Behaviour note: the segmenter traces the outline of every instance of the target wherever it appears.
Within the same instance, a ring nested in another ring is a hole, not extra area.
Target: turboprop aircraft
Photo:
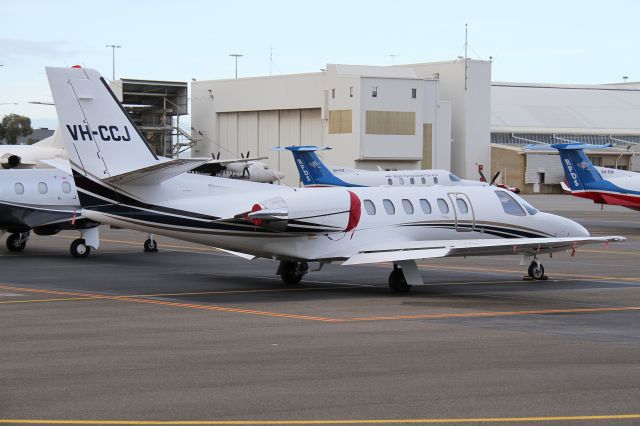
[[[569,190],[573,196],[590,199],[597,203],[623,206],[636,210],[640,210],[640,173],[613,171],[613,169],[597,168],[593,165],[584,152],[584,149],[602,148],[602,146],[576,143],[552,144],[551,147],[559,151]],[[608,177],[603,178],[603,174]]]
[[[259,161],[268,157],[261,157],[251,158],[248,151],[246,157],[241,153],[241,159],[229,160],[223,162],[219,160],[219,152],[215,162],[207,163],[192,170],[198,173],[205,173],[211,176],[224,177],[224,178],[249,180],[254,182],[267,183],[274,183],[284,179],[285,175],[279,171],[271,168],[265,163]]]
[[[291,151],[303,185],[307,187],[322,187],[331,186],[354,187],[379,186],[410,186],[457,185],[485,186],[488,184],[479,181],[463,180],[447,170],[434,169],[426,170],[410,170],[388,171],[381,170],[375,171],[347,168],[328,168],[317,155],[315,151],[332,149],[328,147],[321,148],[316,146],[288,146],[274,148],[278,150],[287,150]]]
[[[389,287],[395,291],[408,291],[412,284],[424,284],[415,260],[451,256],[518,255],[531,261],[528,272],[535,279],[545,278],[541,255],[561,251],[575,251],[579,245],[625,240],[621,237],[591,237],[586,229],[572,220],[538,211],[516,195],[491,186],[375,187],[327,188],[323,190],[272,185],[204,176],[184,172],[195,165],[159,157],[153,152],[96,70],[78,68],[46,68],[84,215],[94,221],[163,235],[216,247],[248,259],[259,257],[279,260],[278,273],[285,283],[297,284],[308,271],[308,262],[340,262],[344,265],[390,262],[394,266],[389,276]],[[118,140],[100,131],[111,128]]]

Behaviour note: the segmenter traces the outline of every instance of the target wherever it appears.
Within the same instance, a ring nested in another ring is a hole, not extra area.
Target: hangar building
[[[615,148],[597,150],[592,157],[596,165],[632,170],[640,169],[637,153],[640,142],[640,85],[636,83],[601,85],[576,85],[505,83],[491,82],[491,62],[467,59],[453,61],[387,66],[364,66],[329,64],[323,71],[312,73],[192,82],[192,134],[195,145],[191,155],[199,157],[220,154],[221,158],[234,158],[248,151],[254,156],[269,156],[268,164],[287,174],[286,184],[298,184],[297,173],[289,152],[272,152],[274,146],[301,145],[331,146],[334,150],[322,152],[323,159],[331,165],[368,169],[435,168],[449,169],[463,178],[476,179],[481,166],[486,175],[501,170],[501,181],[529,192],[559,192],[563,175],[558,155],[551,151],[531,151],[524,148],[527,144],[581,141],[597,144],[613,143]]]
[[[387,169],[442,168],[463,176],[477,176],[477,162],[490,167],[489,124],[490,62],[463,60],[448,62],[384,67],[329,64],[322,72],[224,80],[198,81],[192,83],[192,131],[196,145],[192,151],[192,156],[206,156],[220,152],[222,158],[234,157],[248,151],[254,156],[269,156],[269,164],[285,173],[289,184],[295,184],[298,180],[292,157],[288,152],[275,152],[270,149],[276,146],[299,145],[331,146],[333,151],[323,152],[324,160],[333,165],[373,169],[379,166]]]

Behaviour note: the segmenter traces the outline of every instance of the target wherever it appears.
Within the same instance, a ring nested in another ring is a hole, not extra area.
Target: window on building
[[[350,87],[349,88],[349,97],[353,97],[353,86],[352,86]]]
[[[449,212],[449,206],[447,202],[443,199],[438,197],[437,202],[440,211],[444,214],[448,214]]]
[[[68,194],[71,192],[71,187],[70,183],[65,181],[65,182],[62,183],[62,189],[63,193]]]
[[[372,87],[372,91],[371,94],[373,98],[378,97],[378,88],[379,87],[376,86]]]
[[[505,191],[495,191],[495,193],[499,199],[502,205],[504,211],[508,214],[518,216],[526,216],[524,209],[516,202],[514,198]]]
[[[38,185],[38,191],[39,193],[44,195],[45,194],[48,192],[48,187],[46,183],[44,182],[39,182]]]
[[[21,195],[24,194],[24,186],[22,183],[18,182],[14,184],[14,190],[17,195]]]
[[[413,205],[410,200],[406,199],[402,199],[402,203],[404,210],[406,214],[412,214],[414,213],[414,209]]]
[[[424,199],[421,199],[419,200],[422,211],[426,214],[431,214],[432,211],[431,206],[428,200]]]
[[[372,201],[367,199],[368,200],[364,200],[364,204],[365,210],[369,215],[375,215],[376,213],[376,209],[375,205]]]
[[[411,95],[412,99],[416,99],[417,95],[417,90],[416,88],[412,88],[411,91]]]
[[[469,210],[467,203],[462,199],[460,198],[456,198],[456,204],[459,212],[463,214],[467,214]]]
[[[334,88],[331,89],[332,99],[336,99],[335,98],[336,89]]]
[[[395,213],[395,207],[391,200],[387,199],[384,199],[383,201],[383,205],[387,214],[390,215],[394,215]]]

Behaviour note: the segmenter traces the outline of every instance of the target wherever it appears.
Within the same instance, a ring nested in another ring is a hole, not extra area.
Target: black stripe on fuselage
[[[462,233],[471,231],[481,233],[507,238],[546,238],[551,236],[549,235],[535,230],[527,229],[520,229],[511,227],[505,224],[491,225],[480,223],[473,225],[470,223],[458,223],[457,229],[463,229]],[[423,227],[445,229],[456,229],[456,222],[435,223],[420,222],[416,223],[404,224],[400,226]]]

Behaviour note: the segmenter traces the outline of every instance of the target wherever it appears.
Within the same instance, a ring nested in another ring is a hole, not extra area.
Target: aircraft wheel
[[[528,275],[532,278],[536,280],[540,280],[544,278],[544,268],[541,263],[536,262],[532,262],[529,267],[528,270]]]
[[[392,291],[400,293],[407,292],[411,290],[411,285],[407,284],[406,279],[402,271],[402,269],[398,268],[394,268],[392,272],[390,273],[388,283],[389,283],[389,287]]]
[[[144,252],[158,252],[158,246],[157,242],[153,239],[147,239],[144,243]]]
[[[73,258],[85,258],[91,253],[91,248],[85,244],[85,239],[76,239],[71,243],[70,248],[70,252]]]
[[[290,285],[294,285],[298,284],[306,273],[308,269],[308,264],[305,262],[283,262],[280,268],[280,274],[281,278],[285,284]]]
[[[27,241],[27,238],[23,238],[23,234],[16,234],[14,233],[9,236],[6,241],[6,246],[9,251],[14,252],[19,252],[25,249]]]

